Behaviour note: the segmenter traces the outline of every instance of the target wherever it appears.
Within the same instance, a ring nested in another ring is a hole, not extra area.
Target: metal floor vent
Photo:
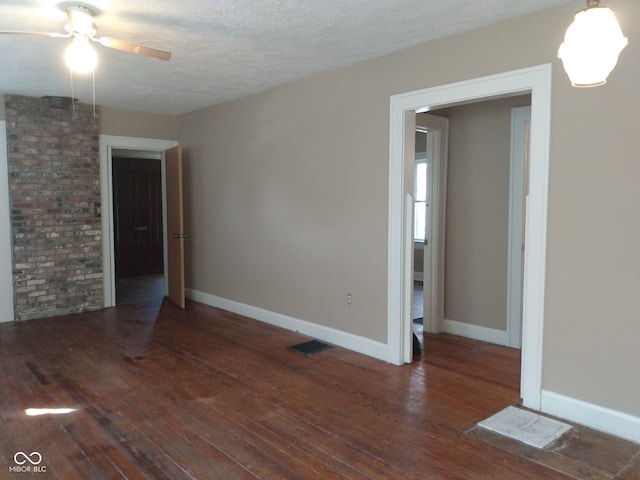
[[[287,347],[289,349],[303,354],[308,356],[328,349],[333,348],[333,346],[322,342],[317,340],[309,341]]]

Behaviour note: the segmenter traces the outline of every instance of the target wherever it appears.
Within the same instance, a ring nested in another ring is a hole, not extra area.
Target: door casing
[[[531,115],[531,106],[526,106],[512,108],[511,132],[510,173],[509,208],[507,288],[507,317],[506,321],[508,346],[519,349],[521,345],[522,317],[523,263],[524,247],[524,220],[526,209],[525,205],[527,192],[525,187],[528,167],[528,140],[527,136]]]
[[[7,144],[6,129],[6,121],[0,119],[0,323],[15,320],[14,301],[13,269],[12,258],[13,258],[11,228],[9,188]]]
[[[536,66],[396,95],[390,98],[389,200],[388,209],[388,276],[387,339],[388,361],[398,365],[411,362],[411,348],[406,331],[411,325],[411,309],[406,300],[412,277],[405,269],[413,267],[406,259],[412,257],[413,239],[406,229],[407,218],[411,219],[410,204],[407,200],[407,172],[405,144],[406,129],[415,129],[415,113],[486,99],[531,93],[531,132],[529,180],[529,195],[525,220],[525,242],[527,246],[524,262],[523,321],[521,379],[521,396],[526,407],[540,410],[542,387],[542,342],[543,338],[545,271],[551,98],[551,64]]]
[[[444,280],[445,274],[444,265],[445,225],[446,213],[448,149],[449,121],[446,117],[424,114],[416,118],[417,128],[422,127],[428,129],[426,151],[429,175],[429,199],[431,206],[426,209],[429,213],[427,220],[429,235],[427,239],[429,245],[425,247],[423,263],[424,276],[423,303],[424,328],[426,332],[439,333],[444,319]]]
[[[167,251],[166,206],[166,170],[164,156],[164,151],[179,144],[174,140],[164,140],[121,136],[99,135],[100,149],[100,162],[102,215],[103,219],[102,225],[103,239],[103,279],[104,307],[116,306],[115,271],[114,226],[113,199],[112,152],[116,149],[154,152],[160,155],[162,168],[163,200],[163,217],[165,294],[167,290]]]

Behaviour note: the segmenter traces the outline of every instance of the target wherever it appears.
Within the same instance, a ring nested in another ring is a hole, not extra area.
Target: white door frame
[[[102,215],[103,245],[103,277],[104,307],[111,307],[116,305],[115,285],[115,260],[113,196],[112,151],[117,149],[145,151],[159,152],[161,160],[162,194],[164,252],[165,294],[167,290],[167,254],[166,247],[167,243],[166,218],[166,173],[164,155],[164,151],[177,145],[178,141],[107,135],[99,135],[100,147],[100,163]]]
[[[397,365],[410,362],[411,345],[407,345],[406,329],[410,323],[411,308],[406,309],[406,293],[411,286],[405,269],[413,267],[406,262],[408,248],[412,249],[413,239],[404,228],[408,211],[405,157],[405,128],[416,129],[407,118],[407,112],[457,105],[488,98],[528,93],[532,95],[531,140],[529,183],[529,196],[527,204],[525,235],[526,250],[524,264],[522,360],[521,373],[521,396],[526,407],[540,410],[542,379],[542,349],[544,310],[549,149],[551,98],[551,64],[537,66],[391,96],[390,102],[390,127],[388,233],[388,284],[387,335],[388,361]]]
[[[425,239],[423,243],[423,321],[424,329],[430,332],[433,327],[437,327],[435,308],[436,304],[435,300],[437,291],[437,275],[434,275],[434,267],[437,267],[437,262],[434,262],[433,254],[437,251],[437,227],[434,232],[433,218],[438,218],[434,214],[434,195],[433,189],[434,185],[433,180],[433,157],[428,154],[425,160],[427,179],[427,189],[425,213]]]
[[[508,346],[514,348],[521,348],[522,320],[523,257],[524,251],[524,220],[526,196],[525,183],[527,164],[527,125],[530,121],[531,115],[531,106],[526,106],[511,108],[511,142],[510,165],[509,200],[508,253],[507,284],[507,317],[506,321]]]
[[[441,330],[444,319],[444,269],[446,202],[446,194],[448,159],[449,118],[432,115],[422,115],[416,118],[416,122],[419,127],[426,127],[428,131],[427,136],[426,152],[427,160],[430,164],[429,174],[430,206],[429,224],[430,234],[428,239],[429,245],[425,250],[424,261],[424,270],[425,274],[424,283],[425,283],[423,305],[424,312],[423,319],[424,330],[430,333],[437,333]]]
[[[416,168],[419,163],[427,163],[427,182],[431,182],[431,176],[429,172],[429,161],[427,160],[426,151],[424,152],[416,152],[415,161]],[[414,281],[424,281],[424,274],[425,270],[423,268],[422,272],[414,271]],[[424,244],[419,242],[414,241],[414,255],[416,250],[420,250]],[[416,133],[424,133],[426,138],[426,129],[416,125]],[[414,176],[414,192],[417,192],[417,178]],[[429,214],[425,214],[425,230],[428,223]],[[427,183],[427,192],[431,192],[431,186]],[[430,204],[430,199],[427,197],[427,204]],[[414,175],[418,169],[414,168]],[[414,230],[415,228],[415,218],[414,220]],[[424,235],[428,234],[426,230]]]
[[[6,129],[6,121],[2,120],[0,123],[0,322],[13,321],[15,318],[14,297],[13,274],[13,267],[12,263],[13,255],[12,248],[10,208],[8,166],[7,142]]]

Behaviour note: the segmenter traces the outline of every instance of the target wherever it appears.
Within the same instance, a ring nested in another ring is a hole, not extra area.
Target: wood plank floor
[[[639,478],[638,445],[580,429],[565,441],[569,447],[539,452],[478,432],[473,425],[518,400],[519,356],[517,351],[445,335],[425,336],[426,354],[409,366],[397,367],[337,347],[308,357],[286,348],[309,338],[190,301],[183,312],[166,302],[162,305],[142,302],[84,314],[0,325],[0,478],[107,479],[521,479]],[[39,452],[45,472],[27,473],[16,471],[16,452]],[[26,416],[27,408],[74,409],[69,413]]]
[[[117,305],[121,305],[133,303],[148,302],[160,302],[164,296],[165,287],[163,274],[155,274],[153,275],[147,275],[122,278],[117,278],[115,283],[116,287],[116,301]]]

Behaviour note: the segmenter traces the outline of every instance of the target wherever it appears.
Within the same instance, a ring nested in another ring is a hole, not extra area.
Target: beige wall
[[[448,161],[445,248],[445,319],[506,331],[509,188],[511,130],[511,111],[514,106],[530,105],[530,95],[476,103],[451,108],[433,113],[449,118],[449,156]]]
[[[177,135],[177,116],[121,110],[102,107],[100,109],[100,133],[106,135],[115,135],[133,137],[172,140],[176,139]]]
[[[640,357],[638,353],[640,293],[640,222],[637,215],[640,202],[640,165],[636,147],[637,127],[640,121],[638,82],[640,78],[640,2],[633,0],[616,0],[614,8],[629,42],[607,84],[601,88],[585,90],[570,88],[567,83],[554,81],[552,106],[549,216],[543,376],[545,388],[640,416]]]
[[[544,63],[553,62],[545,319],[544,328],[543,388],[578,399],[640,416],[640,357],[638,353],[640,292],[640,222],[635,221],[640,197],[640,170],[634,136],[640,119],[638,83],[640,76],[640,4],[635,0],[617,0],[615,8],[630,43],[606,86],[589,90],[571,88],[555,53],[574,12],[584,7],[582,0],[567,5],[435,42],[180,117],[178,121],[178,138],[186,150],[187,223],[192,234],[188,255],[188,287],[386,342],[387,218],[390,95]],[[351,291],[354,303],[347,307],[344,296]]]
[[[372,95],[365,87],[359,94],[351,86],[358,80],[358,74],[335,85],[327,84],[324,76],[180,117],[179,140],[185,147],[186,215],[191,248],[187,253],[187,285],[192,288],[265,309],[381,341],[385,341],[386,241],[386,223],[387,157],[379,152],[380,140],[387,137],[387,124],[370,125],[356,116]],[[384,118],[388,109],[388,98],[382,98],[374,110],[376,117]],[[352,293],[352,304],[347,306],[346,293]],[[327,96],[312,94],[324,90]]]

